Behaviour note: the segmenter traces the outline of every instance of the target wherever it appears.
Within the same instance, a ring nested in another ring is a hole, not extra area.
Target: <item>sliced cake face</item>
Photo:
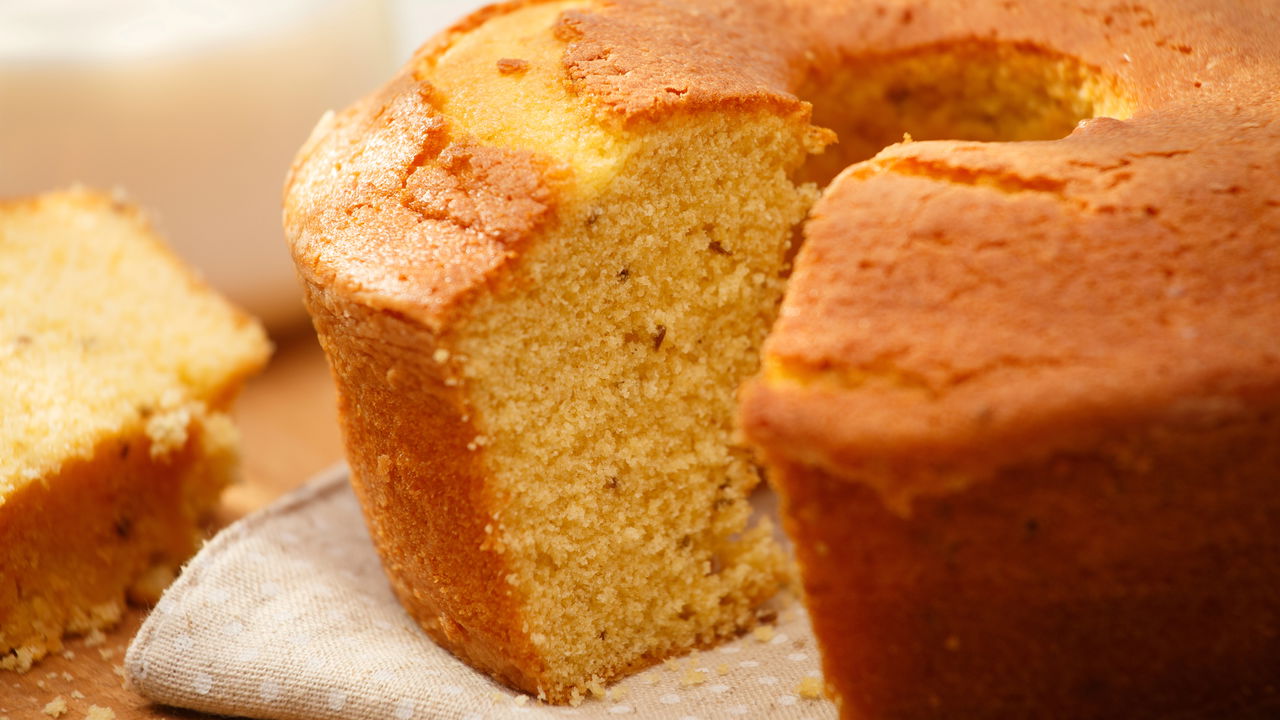
[[[549,660],[556,684],[581,686],[590,676],[610,677],[648,657],[664,656],[732,634],[753,621],[753,608],[772,593],[781,577],[780,556],[763,526],[737,538],[747,525],[747,495],[760,480],[750,454],[737,442],[732,413],[738,384],[759,367],[756,350],[775,314],[791,232],[813,196],[788,178],[803,156],[803,125],[767,115],[736,114],[676,121],[641,138],[605,191],[561,208],[557,225],[524,258],[520,279],[477,305],[442,365],[469,395],[476,453],[493,480],[492,531],[511,567],[511,582],[524,598],[532,642]]]
[[[120,614],[127,590],[140,600],[153,599],[196,545],[201,524],[236,470],[236,433],[225,413],[243,378],[264,363],[269,348],[261,328],[202,285],[159,242],[136,210],[88,191],[68,191],[0,205],[0,570],[0,667],[20,670],[57,645],[63,632],[82,632],[112,623]]]
[[[263,363],[266,344],[259,326],[203,286],[154,236],[138,212],[103,196],[74,191],[0,205],[0,408],[0,435],[7,449],[0,457],[0,490],[9,491],[56,470],[68,457],[87,457],[100,440],[128,426],[145,426],[159,442],[175,442],[182,418],[165,416],[192,403],[222,408],[241,379]]]
[[[794,231],[817,192],[794,179],[805,158],[829,140],[799,108],[781,114],[756,109],[683,114],[667,123],[624,127],[566,88],[560,59],[566,47],[556,28],[568,4],[545,4],[498,16],[422,57],[389,91],[334,119],[304,152],[288,200],[294,251],[309,289],[309,303],[338,380],[354,478],[389,573],[406,605],[432,634],[475,665],[558,703],[581,698],[589,685],[739,632],[755,622],[754,609],[775,591],[786,572],[766,526],[749,527],[747,497],[760,476],[732,426],[736,387],[759,367],[756,350],[776,312]],[[349,169],[369,186],[333,182],[333,167]],[[509,98],[501,113],[478,103],[493,96]]]

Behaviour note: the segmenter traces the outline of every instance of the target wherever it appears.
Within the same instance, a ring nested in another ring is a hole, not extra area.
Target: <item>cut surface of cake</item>
[[[0,203],[0,668],[20,671],[59,646],[62,635],[107,627],[119,618],[127,597],[152,602],[199,543],[205,521],[238,468],[237,435],[227,412],[243,380],[265,363],[270,347],[261,328],[202,284],[157,238],[139,211],[107,196],[78,189]]]

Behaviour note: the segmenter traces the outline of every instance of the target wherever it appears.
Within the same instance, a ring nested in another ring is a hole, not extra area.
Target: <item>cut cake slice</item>
[[[264,364],[270,348],[262,328],[206,287],[163,246],[137,210],[93,191],[70,190],[0,204],[0,669],[23,671],[46,653],[59,650],[63,633],[81,633],[109,626],[120,617],[126,597],[153,599],[197,546],[205,520],[237,467],[237,435],[226,413],[244,378]]]

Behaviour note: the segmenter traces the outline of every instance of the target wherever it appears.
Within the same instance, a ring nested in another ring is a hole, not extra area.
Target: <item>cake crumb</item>
[[[623,699],[627,693],[626,688],[616,686],[608,690],[608,699],[612,701],[617,701]]]
[[[517,694],[513,699],[514,704],[518,706],[523,706],[527,704],[529,699],[527,695],[521,694]]]
[[[69,660],[75,660],[76,654],[70,649],[65,649],[62,653],[62,657]]]
[[[819,678],[813,677],[805,677],[801,681],[797,689],[797,693],[801,698],[814,700],[823,698],[823,683]]]
[[[151,416],[146,425],[145,432],[151,440],[150,453],[152,460],[158,460],[168,457],[188,443],[190,429],[193,424],[193,418],[200,414],[195,404],[173,407]],[[162,404],[171,405],[170,399],[162,400]]]
[[[177,568],[170,563],[162,562],[151,566],[128,588],[128,599],[136,604],[153,605],[157,603],[165,590],[176,580]]]
[[[90,705],[89,709],[84,720],[116,720],[116,715],[113,709],[95,705]]]
[[[752,633],[753,637],[760,643],[767,643],[771,641],[775,634],[774,626],[769,625],[756,626]]]
[[[85,636],[84,643],[84,647],[95,647],[101,645],[106,641],[106,637],[102,631],[95,628]]]
[[[722,663],[717,666],[717,675],[723,676],[729,674],[730,670],[730,666],[726,663]]]
[[[585,685],[593,697],[600,698],[605,697],[606,693],[603,685],[599,677],[593,675]]]
[[[83,693],[78,690],[73,690],[70,694],[73,699],[83,699],[86,697]]]
[[[707,681],[707,675],[706,671],[699,669],[691,669],[686,671],[681,679],[681,685],[685,687],[699,685]]]
[[[448,361],[450,354],[448,350],[439,347],[433,354],[433,358],[437,363],[442,364]]]
[[[61,674],[62,679],[67,682],[73,681],[74,677],[68,672],[63,671]]]
[[[582,704],[584,697],[580,689],[575,687],[570,690],[569,705],[576,708]]]
[[[68,709],[67,703],[63,697],[59,695],[45,705],[42,712],[46,715],[53,718],[57,718],[67,713]]]
[[[115,656],[119,649],[117,648],[99,648],[98,653],[103,660],[111,660]]]

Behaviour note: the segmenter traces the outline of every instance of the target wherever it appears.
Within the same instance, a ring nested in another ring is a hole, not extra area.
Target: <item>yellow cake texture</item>
[[[0,669],[23,671],[42,656],[60,648],[62,635],[107,627],[120,617],[126,600],[153,601],[201,540],[202,529],[222,490],[236,475],[238,438],[227,412],[243,380],[265,363],[270,347],[261,327],[205,286],[162,244],[138,210],[105,195],[78,189],[0,203]]]
[[[947,307],[1004,285],[1042,291],[1075,279],[1088,289],[1080,336],[1130,304],[1100,300],[1136,275],[1153,279],[1151,313],[1107,344],[1133,348],[1181,323],[1179,285],[1150,270],[1180,252],[1172,237],[1243,248],[1228,266],[1249,268],[1276,235],[1253,219],[1275,217],[1260,174],[1275,164],[1274,9],[1262,3],[1173,0],[1120,6],[1105,0],[1065,0],[1059,3],[769,0],[510,2],[479,11],[427,44],[383,88],[322,121],[297,158],[286,187],[285,223],[309,308],[335,374],[352,477],[388,575],[407,609],[435,639],[478,668],[552,702],[572,702],[595,683],[744,630],[786,574],[784,557],[762,525],[751,526],[747,500],[759,477],[752,451],[735,426],[737,388],[763,369],[767,390],[798,401],[779,409],[747,401],[747,438],[771,460],[842,467],[916,447],[891,434],[904,423],[923,438],[955,438],[957,453],[976,457],[986,415],[948,417],[963,430],[947,436],[931,415],[876,402],[883,383],[929,406],[934,379],[1009,367],[1011,388],[1094,358],[1036,356],[1044,334],[1059,331],[1052,303],[994,333],[987,324],[1015,317],[997,304],[965,315]],[[890,463],[872,464],[881,478],[867,503],[895,507],[918,489]],[[819,354],[765,352],[760,348],[775,319],[780,328],[802,327]],[[808,598],[821,597],[823,578],[850,576],[843,559],[805,564]],[[860,683],[880,657],[869,651],[862,665],[827,662],[828,677]],[[856,425],[867,430],[832,456],[817,442]],[[839,648],[841,607],[829,604],[831,621],[817,626],[828,648]],[[1198,372],[1200,354],[1179,351],[1164,378]],[[960,490],[953,474],[940,472],[923,489],[946,499]],[[888,655],[923,646],[906,630],[879,646]],[[951,717],[983,716],[984,693],[972,693]],[[1027,248],[1007,276],[993,262],[1007,247]],[[1097,654],[1075,652],[1040,675],[1085,665]],[[1047,381],[1038,406],[1077,397]],[[1255,315],[1242,331],[1273,338],[1266,316]],[[1011,441],[992,454],[1002,462],[1035,445]],[[832,527],[857,535],[838,507],[825,507]],[[914,670],[894,673],[895,689],[929,680]],[[832,387],[863,399],[847,413]],[[1088,248],[1087,257],[1067,276],[1065,258]],[[1130,407],[1119,393],[1100,393],[1098,402]],[[943,666],[923,650],[920,668]],[[1084,505],[1105,502],[1078,487]]]

